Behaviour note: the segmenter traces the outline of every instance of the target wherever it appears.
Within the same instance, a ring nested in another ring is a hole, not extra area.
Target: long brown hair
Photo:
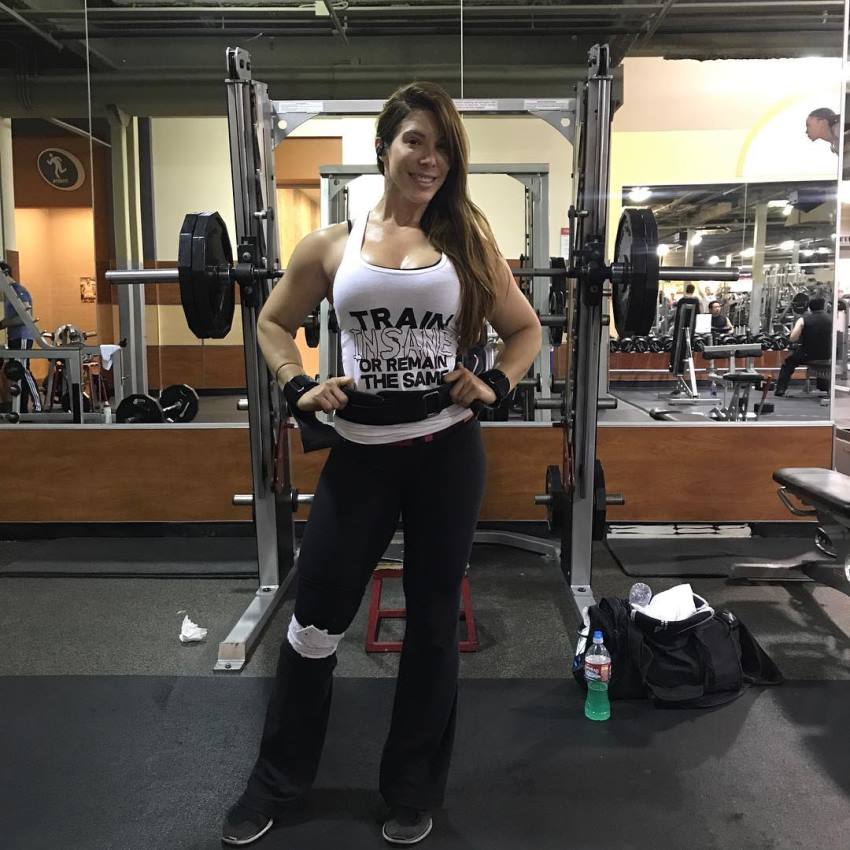
[[[386,102],[377,122],[377,135],[387,148],[396,136],[403,120],[415,109],[427,110],[433,114],[446,143],[449,169],[445,180],[422,216],[421,227],[433,246],[447,255],[453,261],[460,283],[460,308],[455,318],[460,349],[464,350],[478,343],[482,336],[485,318],[494,305],[498,282],[502,276],[500,257],[492,231],[483,213],[469,198],[467,184],[469,152],[468,138],[460,116],[451,98],[439,85],[428,82],[415,82],[399,88]],[[380,173],[384,175],[384,165],[379,155],[378,166]]]

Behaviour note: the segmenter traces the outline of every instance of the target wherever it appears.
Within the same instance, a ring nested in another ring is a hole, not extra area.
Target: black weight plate
[[[547,524],[549,531],[554,533],[560,530],[563,516],[563,500],[565,495],[560,468],[555,465],[548,465],[546,472],[546,494],[550,496],[551,500],[547,507]]]
[[[606,515],[607,507],[604,472],[600,459],[595,459],[594,491],[593,513],[592,530],[592,539],[599,541],[605,539],[606,533]]]
[[[25,370],[22,363],[13,359],[6,361],[3,368],[6,377],[11,381],[18,381],[25,377]]]
[[[620,351],[620,344],[618,339],[611,337],[609,340],[609,353],[616,353]]]
[[[565,315],[565,296],[562,288],[556,285],[551,285],[549,292],[549,311],[551,315]],[[562,344],[564,332],[564,325],[549,326],[550,343],[554,348]]]
[[[807,310],[809,302],[809,296],[807,292],[797,292],[794,296],[791,302],[791,306],[794,313],[799,314],[803,314]]]
[[[187,385],[172,385],[164,389],[160,395],[159,403],[166,422],[189,422],[195,419],[198,412],[199,400],[197,392],[191,387]]]
[[[321,334],[320,325],[320,317],[319,308],[314,312],[310,313],[305,321],[303,326],[305,339],[308,347],[315,348],[319,347]]]
[[[164,421],[162,410],[159,403],[153,397],[143,394],[134,394],[124,398],[115,411],[115,418],[117,423],[160,423]]]
[[[185,218],[180,233],[178,250],[178,272],[182,304],[189,327],[198,338],[224,338],[231,328],[235,307],[235,296],[234,285],[229,273],[233,265],[231,245],[225,224],[219,213],[188,214]]]
[[[622,212],[618,226],[614,254],[614,262],[623,264],[625,270],[622,281],[614,285],[612,298],[615,326],[620,337],[648,334],[655,322],[659,283],[658,276],[659,265],[657,251],[658,242],[657,227],[654,215],[649,209],[625,208]]]

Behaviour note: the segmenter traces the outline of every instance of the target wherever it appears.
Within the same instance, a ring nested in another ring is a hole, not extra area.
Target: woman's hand
[[[479,401],[487,405],[492,405],[496,400],[496,395],[492,388],[479,379],[475,374],[460,364],[456,369],[446,374],[443,379],[444,382],[454,384],[449,394],[453,402],[464,407],[471,407],[474,402]]]
[[[298,400],[298,409],[304,412],[315,412],[320,410],[327,412],[345,407],[349,400],[340,387],[354,384],[354,378],[342,376],[330,378],[307,392]]]

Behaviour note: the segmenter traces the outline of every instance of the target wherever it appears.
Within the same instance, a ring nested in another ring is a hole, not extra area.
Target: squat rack
[[[295,553],[293,513],[313,496],[298,494],[291,482],[289,433],[291,427],[279,387],[261,357],[257,343],[257,316],[281,271],[276,227],[273,147],[304,121],[319,114],[378,114],[381,101],[270,101],[266,85],[252,79],[250,54],[239,48],[227,49],[228,119],[237,240],[234,260],[224,225],[205,214],[188,214],[181,231],[178,270],[106,272],[111,283],[179,282],[187,319],[200,338],[226,335],[234,309],[233,286],[239,284],[246,369],[253,493],[234,496],[234,504],[252,505],[257,538],[260,586],[253,600],[220,647],[216,670],[241,670],[265,623],[293,577]],[[599,368],[606,280],[613,286],[615,318],[625,315],[638,326],[646,321],[644,304],[653,308],[659,278],[692,273],[693,269],[657,269],[655,235],[625,240],[622,253],[619,230],[614,263],[605,264],[608,199],[612,76],[608,46],[596,45],[590,51],[587,80],[578,85],[576,99],[456,100],[461,113],[534,115],[546,121],[573,144],[574,205],[570,208],[571,242],[567,269],[525,269],[524,276],[570,280],[563,316],[545,317],[568,330],[573,351],[560,402],[564,438],[560,469],[554,467],[563,486],[534,499],[545,506],[561,533],[560,566],[579,610],[594,602],[591,587],[591,552],[594,523],[604,528],[604,504],[623,498],[606,496],[595,456],[599,396]],[[139,309],[143,297],[138,286],[131,286],[130,309]],[[557,550],[550,542],[537,540],[538,552]],[[219,330],[206,330],[204,317],[210,313],[210,326]]]

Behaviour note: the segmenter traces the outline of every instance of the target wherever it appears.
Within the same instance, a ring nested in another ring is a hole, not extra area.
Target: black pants
[[[30,400],[32,400],[34,411],[41,411],[41,402],[37,386],[33,377],[29,370],[29,359],[22,359],[21,362],[25,370],[25,374],[20,383],[21,387],[20,408],[22,413],[29,411]],[[34,346],[34,341],[31,339],[9,339],[7,347],[10,349],[25,350],[31,350]]]
[[[798,367],[804,365],[812,359],[817,359],[812,357],[803,349],[797,349],[789,354],[781,366],[775,389],[775,391],[782,392],[786,391],[794,371]],[[818,381],[817,388],[821,391],[824,381]],[[827,384],[826,390],[830,389]]]
[[[407,616],[391,723],[381,762],[379,788],[387,804],[429,809],[443,804],[456,723],[460,589],[468,561],[484,489],[485,459],[478,421],[473,420],[430,442],[403,446],[368,446],[346,442],[332,449],[319,480],[299,555],[295,617],[302,628],[311,625],[337,635],[345,631],[355,616],[374,567],[387,548],[401,516],[405,541],[403,579]],[[303,658],[284,638],[257,761],[240,803],[269,816],[281,815],[309,790],[316,776],[328,720],[336,655],[320,659]]]

